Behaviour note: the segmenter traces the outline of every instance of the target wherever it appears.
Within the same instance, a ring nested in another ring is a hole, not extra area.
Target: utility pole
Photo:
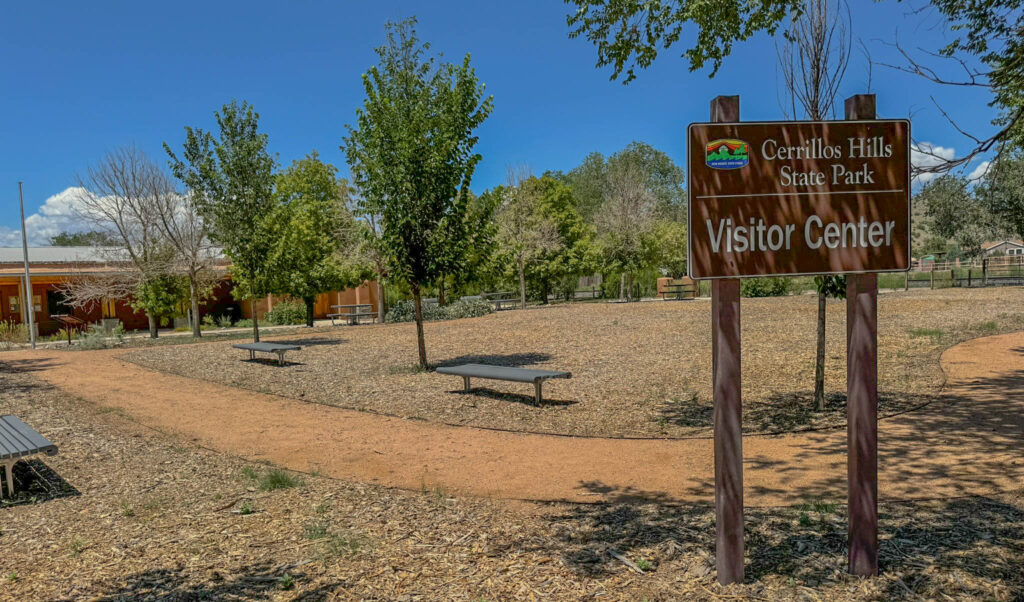
[[[18,181],[21,225],[22,234],[25,281],[26,316],[27,316],[29,333],[32,348],[36,349],[36,338],[34,322],[34,308],[28,256],[27,237],[25,222],[25,218],[23,196],[23,183]]]

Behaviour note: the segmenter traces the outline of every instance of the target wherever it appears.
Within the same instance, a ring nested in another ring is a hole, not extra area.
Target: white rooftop
[[[116,252],[116,248],[102,247],[81,246],[75,247],[37,246],[28,248],[29,263],[93,263],[97,262],[104,263]],[[0,247],[0,264],[23,263],[23,247]]]

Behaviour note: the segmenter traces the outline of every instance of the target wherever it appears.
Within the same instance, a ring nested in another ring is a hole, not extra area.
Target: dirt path
[[[291,400],[148,370],[116,358],[122,351],[60,353],[41,351],[4,354],[0,362],[28,371],[79,397],[102,406],[120,408],[142,423],[219,450],[301,471],[317,470],[330,476],[411,489],[440,487],[449,492],[506,498],[584,502],[641,498],[668,501],[706,502],[713,500],[713,457],[711,439],[661,440],[588,439],[508,433],[398,419]],[[944,395],[926,408],[880,422],[880,495],[883,499],[940,498],[1019,487],[1024,479],[1024,352],[1024,332],[969,341],[945,351],[941,360],[949,382]],[[845,498],[845,430],[744,437],[746,505],[787,505],[818,496],[834,502]]]

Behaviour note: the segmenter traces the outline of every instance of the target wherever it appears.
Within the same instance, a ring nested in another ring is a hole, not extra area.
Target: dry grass
[[[845,508],[829,499],[789,508],[747,509],[747,583],[720,589],[713,570],[713,509],[701,506],[672,506],[658,503],[578,505],[513,503],[456,498],[427,484],[416,493],[304,475],[295,487],[263,489],[259,483],[275,469],[195,447],[63,394],[0,360],[0,413],[17,413],[61,446],[60,455],[16,465],[21,496],[0,506],[0,600],[565,600],[839,600],[960,599],[1017,600],[1024,598],[1024,491],[996,497],[881,505],[882,576],[868,580],[845,575]],[[628,569],[611,551],[644,568],[643,575]]]
[[[227,342],[134,350],[124,357],[148,367],[301,400],[451,424],[587,436],[676,437],[709,435],[711,420],[710,304],[700,300],[691,302],[659,302],[628,304],[584,304],[499,313],[481,318],[427,324],[428,355],[435,366],[473,362],[567,370],[574,374],[570,381],[552,381],[545,386],[546,405],[534,408],[529,385],[477,380],[473,394],[461,394],[461,379],[417,370],[413,325],[359,326],[284,338],[305,347],[287,356],[295,363],[283,368],[245,361],[246,353],[230,349]],[[746,299],[743,303],[743,381],[745,433],[774,432],[841,426],[845,423],[845,302],[835,300],[828,305],[827,411],[812,411],[816,300],[812,295],[770,299]],[[937,359],[942,350],[957,342],[980,335],[1021,329],[1024,324],[1019,288],[890,292],[879,297],[879,364],[880,416],[892,415],[934,400],[943,382]]]

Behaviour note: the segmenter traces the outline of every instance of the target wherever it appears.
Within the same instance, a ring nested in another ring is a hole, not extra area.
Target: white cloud
[[[973,182],[976,182],[981,179],[987,174],[989,169],[991,165],[991,161],[981,161],[981,163],[969,174],[968,179]]]
[[[88,224],[83,223],[76,214],[76,207],[85,189],[74,187],[69,187],[63,191],[48,198],[36,213],[26,216],[26,230],[28,234],[28,245],[33,246],[42,246],[49,245],[52,237],[62,232],[78,232],[88,230]],[[21,246],[21,231],[0,225],[0,246],[11,247]]]
[[[917,145],[911,147],[911,163],[916,168],[922,168],[940,165],[945,161],[951,160],[955,158],[955,150],[951,147],[945,147],[934,145],[928,142],[923,142]],[[913,181],[914,184],[923,184],[936,177],[941,174],[931,173],[923,173],[916,176]]]

